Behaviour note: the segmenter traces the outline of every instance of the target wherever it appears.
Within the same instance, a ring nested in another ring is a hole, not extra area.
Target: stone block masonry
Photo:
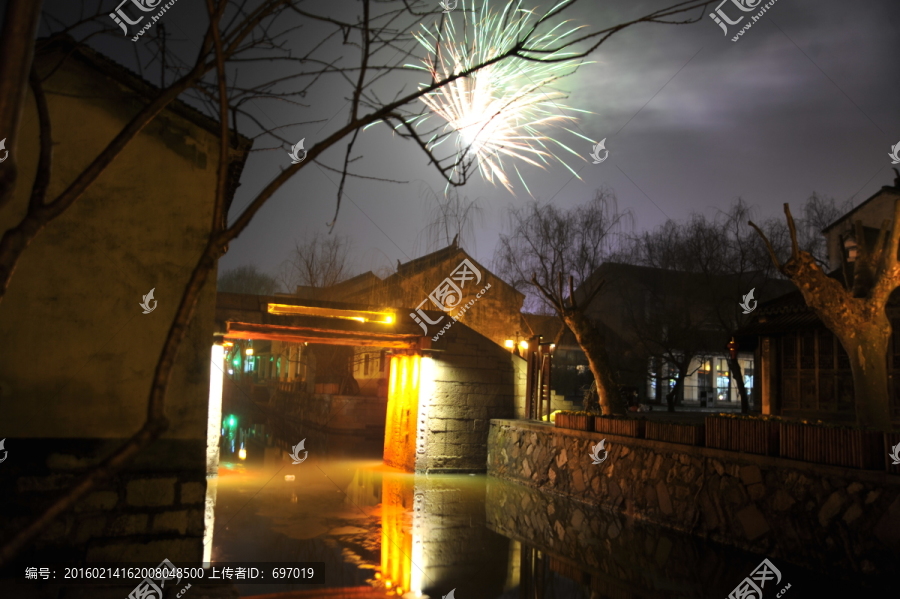
[[[433,344],[435,351],[427,359],[432,360],[430,374],[434,379],[428,390],[420,396],[416,436],[418,448],[415,466],[417,472],[482,472],[486,469],[488,424],[491,419],[512,417],[516,412],[517,405],[522,403],[523,386],[520,382],[522,368],[516,362],[525,362],[488,338],[476,332],[460,320]]]
[[[163,439],[152,444],[123,471],[105,484],[93,490],[70,510],[59,517],[22,555],[22,559],[75,562],[109,561],[114,562],[159,562],[165,557],[177,564],[196,563],[202,554],[206,484],[205,473],[205,441]],[[44,509],[66,489],[125,440],[71,439],[16,439],[16,461],[8,460],[0,473],[0,487],[16,491],[0,495],[0,538],[9,538],[28,523],[38,511]]]
[[[590,432],[574,431],[528,421],[492,420],[488,439],[488,473],[550,493],[566,496],[634,518],[768,556],[834,576],[861,576],[874,580],[895,572],[900,554],[900,477],[891,474],[811,464],[797,461]],[[610,457],[601,465],[592,465],[588,451],[602,438],[606,438]]]

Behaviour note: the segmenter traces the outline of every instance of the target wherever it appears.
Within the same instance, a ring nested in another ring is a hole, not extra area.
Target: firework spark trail
[[[451,177],[474,162],[485,179],[493,183],[497,181],[511,191],[510,181],[504,172],[502,160],[504,156],[542,167],[556,161],[578,176],[553,150],[561,149],[581,158],[574,150],[542,134],[542,128],[576,121],[575,117],[555,112],[567,95],[559,90],[547,89],[554,81],[572,74],[584,62],[579,59],[565,60],[576,53],[553,49],[564,45],[564,40],[582,28],[577,27],[562,31],[568,22],[561,23],[541,35],[534,35],[535,13],[522,7],[521,0],[508,3],[500,13],[490,11],[486,0],[480,10],[467,11],[463,0],[463,31],[458,33],[452,17],[414,35],[430,54],[423,65],[409,65],[429,72],[432,82],[442,80],[494,59],[527,40],[523,54],[537,57],[537,61],[510,57],[476,71],[422,97],[423,104],[447,123],[429,139],[429,144],[435,148],[448,139],[448,133],[456,132],[457,149],[463,157],[451,172]],[[411,119],[409,123],[421,127],[433,115],[426,113]],[[591,140],[567,128],[562,128],[585,140]],[[513,165],[526,190],[527,185]],[[570,108],[574,112],[589,112]]]

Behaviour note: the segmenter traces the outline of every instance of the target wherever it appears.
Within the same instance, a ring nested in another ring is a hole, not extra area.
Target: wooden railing
[[[868,470],[884,470],[892,474],[900,474],[900,464],[893,464],[889,454],[892,448],[900,443],[900,432],[881,432],[770,419],[737,418],[715,415],[706,417],[703,424],[687,424],[631,418],[613,418],[597,417],[585,427],[581,421],[589,418],[558,414],[556,423],[558,427],[631,437],[717,449]]]

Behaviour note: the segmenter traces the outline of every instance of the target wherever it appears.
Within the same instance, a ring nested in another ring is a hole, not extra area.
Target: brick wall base
[[[159,562],[167,558],[174,563],[200,563],[203,552],[204,509],[206,490],[205,465],[206,441],[158,440],[145,450],[119,475],[89,493],[72,509],[60,516],[20,554],[17,561],[111,562]],[[125,439],[10,439],[5,443],[10,456],[0,469],[0,488],[7,490],[0,497],[0,538],[8,539],[38,515],[94,465],[100,462],[124,443]]]

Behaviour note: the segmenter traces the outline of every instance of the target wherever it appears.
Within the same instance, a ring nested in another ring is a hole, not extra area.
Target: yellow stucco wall
[[[21,259],[0,310],[0,337],[5,347],[0,365],[0,437],[79,437],[116,438],[131,436],[144,422],[151,378],[182,290],[199,255],[210,226],[218,150],[216,136],[189,120],[166,110],[139,134],[76,204],[42,231]],[[103,149],[141,105],[126,86],[80,62],[69,60],[45,84],[53,124],[54,160],[50,198],[55,197]],[[179,355],[167,398],[167,414],[171,423],[166,438],[205,439],[210,355],[213,329],[216,273],[212,273]],[[0,211],[0,225],[4,230],[21,218],[35,173],[38,151],[38,123],[33,98],[29,93],[17,146],[20,175],[14,203]],[[159,307],[146,316],[138,305],[152,287]]]

